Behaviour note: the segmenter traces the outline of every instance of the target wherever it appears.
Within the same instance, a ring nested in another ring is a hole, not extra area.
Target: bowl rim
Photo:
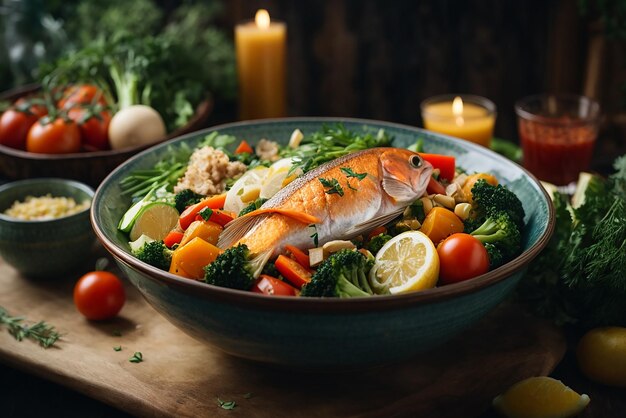
[[[248,308],[297,313],[370,313],[397,309],[422,304],[434,303],[455,297],[470,294],[487,287],[498,284],[511,275],[521,270],[537,256],[549,242],[554,230],[554,209],[551,199],[536,177],[519,165],[480,145],[445,135],[437,134],[462,143],[475,151],[491,153],[494,158],[500,158],[522,170],[525,174],[543,195],[548,207],[548,220],[545,231],[531,247],[515,259],[497,269],[467,281],[406,294],[356,298],[306,298],[282,296],[268,296],[252,292],[220,287],[181,277],[141,262],[108,239],[96,221],[95,209],[100,201],[105,186],[118,171],[150,152],[152,147],[134,156],[111,172],[101,183],[95,192],[90,212],[91,223],[98,240],[121,263],[156,283],[195,296],[199,299],[205,298],[224,303],[235,303],[244,308]],[[330,117],[288,117],[282,118],[248,120],[217,125],[176,138],[176,142],[182,142],[186,138],[224,129],[285,122],[318,123],[339,123],[344,122],[405,130],[420,131],[424,130],[413,126],[398,123],[356,118]]]
[[[49,223],[57,221],[65,221],[76,217],[83,216],[87,212],[91,211],[95,194],[95,190],[88,185],[79,181],[68,179],[52,177],[41,177],[39,178],[16,180],[0,185],[0,194],[13,188],[26,185],[47,184],[62,184],[81,191],[85,192],[88,196],[90,203],[89,207],[72,214],[50,219],[43,219],[27,220],[11,217],[6,215],[0,211],[0,221],[9,222],[16,224],[27,224],[31,225]],[[28,196],[28,190],[24,196]]]

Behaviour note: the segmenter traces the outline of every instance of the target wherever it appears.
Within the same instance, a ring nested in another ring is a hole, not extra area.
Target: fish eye
[[[419,168],[422,166],[423,162],[423,161],[421,157],[417,155],[414,155],[409,158],[409,162],[413,168]]]

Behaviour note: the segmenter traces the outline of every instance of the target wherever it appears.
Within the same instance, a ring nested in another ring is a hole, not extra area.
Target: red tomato
[[[20,99],[15,102],[14,107],[4,112],[0,118],[0,144],[8,147],[25,150],[27,136],[30,129],[35,122],[41,117],[47,114],[46,106],[36,105],[29,106],[27,99]]]
[[[444,284],[450,284],[460,282],[480,275],[486,273],[489,269],[489,260],[487,252],[483,245],[479,240],[468,234],[462,233],[455,233],[446,238],[437,246],[437,250],[440,261],[440,281]]]
[[[111,118],[111,112],[105,110],[99,113],[95,113],[89,109],[80,107],[74,107],[68,111],[68,118],[78,124],[83,142],[85,146],[94,148],[98,150],[104,150],[109,148],[108,129]]]
[[[64,93],[64,97],[56,104],[61,109],[68,109],[78,104],[90,104],[88,103],[106,105],[106,101],[100,89],[93,85],[80,85],[78,86],[72,86],[67,88]]]
[[[91,320],[100,320],[112,318],[117,315],[123,306],[126,300],[124,288],[119,278],[115,275],[106,271],[94,271],[86,274],[79,279],[74,288],[73,297],[75,305],[79,312],[87,318]]]
[[[31,127],[28,133],[26,141],[26,150],[30,152],[39,153],[58,154],[79,152],[81,147],[81,140],[80,131],[77,125],[72,121],[66,121],[61,118],[57,118],[49,122],[43,117]]]
[[[284,282],[271,276],[267,275],[260,275],[253,285],[251,291],[257,293],[261,293],[266,295],[287,296],[296,296],[297,292],[295,288]]]

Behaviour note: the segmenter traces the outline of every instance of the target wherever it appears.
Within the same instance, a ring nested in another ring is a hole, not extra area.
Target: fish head
[[[402,205],[411,203],[423,195],[431,177],[433,170],[432,165],[426,161],[417,153],[404,149],[392,148],[382,153],[380,157],[380,163],[382,175],[382,186],[386,193],[398,204]]]

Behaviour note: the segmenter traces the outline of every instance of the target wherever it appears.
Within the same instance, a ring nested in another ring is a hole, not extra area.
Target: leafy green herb
[[[206,221],[208,221],[212,215],[213,214],[213,210],[210,208],[206,207],[199,212],[197,213]]]
[[[244,215],[260,208],[268,199],[264,198],[258,198],[254,201],[250,203],[239,212],[238,216],[240,217]],[[243,187],[241,190],[243,191]]]
[[[116,346],[112,348],[115,349],[113,350],[117,352],[122,351],[122,347],[120,346]]]
[[[319,238],[316,225],[315,224],[311,224],[310,226],[309,224],[309,228],[313,228],[314,230],[314,231],[311,236],[309,237],[313,239],[314,245],[316,247],[318,247],[319,242]]]
[[[231,410],[235,408],[236,406],[236,402],[234,401],[225,401],[221,400],[218,396],[217,401],[219,406],[223,409],[227,410]]]
[[[0,307],[0,324],[6,325],[10,334],[17,340],[30,339],[37,342],[44,348],[48,348],[54,345],[62,336],[55,330],[55,327],[50,325],[45,322],[41,321],[29,326],[24,324],[23,323],[24,317],[11,317],[3,307]]]
[[[550,317],[560,324],[575,323],[585,327],[591,327],[607,325],[626,326],[626,306],[623,302],[626,298],[626,155],[615,160],[614,166],[617,171],[606,180],[594,176],[586,187],[584,204],[576,208],[569,208],[567,197],[557,193],[554,198],[556,216],[555,231],[549,244],[537,260],[533,262],[526,277],[522,282],[519,291],[523,299],[540,314]]]
[[[131,358],[130,357],[129,362],[134,363],[139,363],[144,361],[143,358],[143,356],[141,352],[135,352]]]
[[[304,137],[298,148],[294,149],[285,149],[282,154],[286,157],[292,157],[294,164],[290,170],[290,175],[300,169],[305,173],[326,162],[351,153],[362,150],[377,147],[390,146],[392,138],[382,129],[374,133],[365,127],[362,134],[347,129],[341,124],[332,127],[323,126],[321,130]]]
[[[356,178],[360,181],[364,179],[367,175],[367,173],[355,173],[351,168],[347,167],[341,167],[340,170],[345,173],[346,177],[351,178]]]
[[[337,179],[333,178],[329,179],[321,178],[320,176],[319,180],[325,188],[329,188],[324,192],[327,194],[337,194],[340,196],[344,196],[344,191],[342,187],[339,183]]]

